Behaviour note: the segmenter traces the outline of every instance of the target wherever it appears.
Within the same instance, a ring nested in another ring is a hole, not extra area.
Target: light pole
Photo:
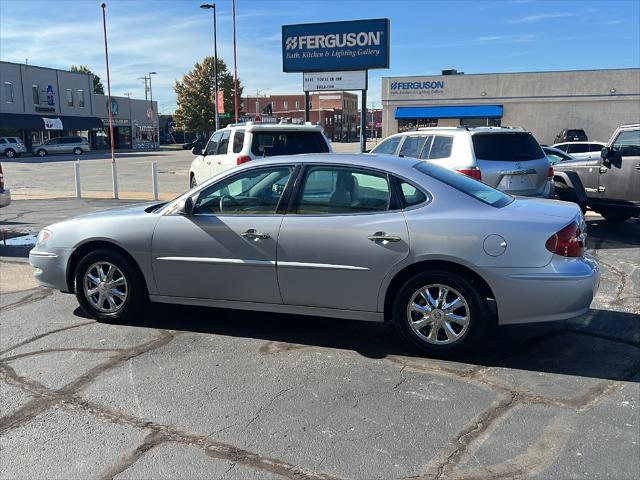
[[[151,79],[150,78],[146,76],[142,76],[144,77],[140,77],[136,80],[144,80],[145,88],[145,101],[149,100],[148,99],[148,89],[149,89],[147,81]]]
[[[259,97],[260,93],[261,93],[271,89],[269,88],[265,88],[256,91],[256,117],[259,113]]]
[[[205,9],[213,9],[213,17],[214,59],[214,110],[215,126],[216,132],[219,128],[219,119],[218,96],[218,79],[217,66],[218,62],[217,51],[217,39],[216,16],[216,7],[215,3],[211,4],[204,4],[200,5],[200,8]]]
[[[155,148],[155,139],[156,141],[155,128],[156,123],[155,120],[155,114],[153,106],[152,88],[151,81],[151,75],[156,74],[158,73],[154,71],[148,73],[149,85],[150,100],[151,118],[150,118],[152,125],[152,138],[153,148]]]
[[[113,107],[110,86],[110,76],[109,65],[108,48],[106,22],[106,3],[101,3],[102,12],[104,39],[105,56],[107,80],[108,104],[108,109],[109,131],[110,135],[111,157],[112,174],[113,184],[113,194],[115,199],[119,199],[119,195],[117,179],[117,171],[115,155],[115,144],[113,124],[113,112],[112,114]]]

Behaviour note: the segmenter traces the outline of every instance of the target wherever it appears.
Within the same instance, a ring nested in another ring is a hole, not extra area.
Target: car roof
[[[606,145],[605,142],[597,141],[575,141],[571,142],[560,142],[553,145],[551,146],[554,147],[558,145],[575,144],[585,144],[590,145],[588,144]]]
[[[254,160],[242,165],[250,165],[254,166],[265,165],[272,165],[275,163],[298,163],[303,164],[316,163],[354,166],[358,167],[378,169],[400,174],[408,172],[415,165],[422,161],[407,157],[400,157],[389,155],[367,154],[332,153],[311,153],[305,154],[269,157]]]
[[[396,133],[396,134],[390,136],[404,136],[419,133],[436,133],[440,132],[444,133],[457,135],[470,134],[472,135],[480,133],[484,134],[505,133],[530,133],[530,132],[520,127],[474,127],[457,126],[453,127],[421,127],[403,132]]]
[[[297,131],[301,130],[306,131],[321,131],[322,129],[320,125],[294,124],[268,124],[248,122],[246,123],[230,124],[224,129],[243,128],[248,131],[259,130],[284,130]]]

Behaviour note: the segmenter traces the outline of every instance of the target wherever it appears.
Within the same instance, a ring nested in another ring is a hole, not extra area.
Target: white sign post
[[[328,91],[359,90],[367,90],[367,71],[361,71],[327,72],[303,72],[303,89],[305,92]]]

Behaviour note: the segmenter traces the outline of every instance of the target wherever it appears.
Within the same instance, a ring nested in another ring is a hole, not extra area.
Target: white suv
[[[425,160],[472,177],[498,189],[514,195],[532,196],[548,198],[554,195],[553,170],[548,159],[531,133],[519,128],[495,127],[480,127],[476,128],[458,127],[428,127],[392,135],[372,149],[371,154],[388,154]]]
[[[255,124],[251,122],[239,124],[233,124],[215,132],[211,137],[204,148],[195,147],[192,151],[196,156],[191,165],[190,172],[190,186],[194,187],[209,178],[237,165],[259,158],[281,155],[290,155],[310,153],[325,153],[332,152],[332,148],[321,127],[308,124],[303,125],[289,124]]]
[[[19,137],[0,137],[0,153],[8,158],[19,157],[22,153],[26,153],[27,149],[22,141]]]

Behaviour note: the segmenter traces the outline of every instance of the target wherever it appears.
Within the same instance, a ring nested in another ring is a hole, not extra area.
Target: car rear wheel
[[[457,355],[471,349],[484,335],[488,326],[489,311],[486,300],[474,284],[459,274],[445,271],[435,271],[416,275],[407,281],[400,289],[394,303],[393,320],[402,336],[423,352],[430,355],[443,356]]]
[[[192,174],[190,180],[190,188],[195,188],[197,186],[197,182],[195,177],[196,176]]]
[[[143,278],[134,264],[120,253],[109,250],[100,249],[89,253],[80,260],[76,269],[74,289],[76,297],[84,311],[91,316],[99,320],[117,321],[134,319],[140,312],[147,300],[147,296]]]
[[[46,150],[42,149],[40,149],[36,152],[38,156],[43,157],[47,155],[47,154]]]
[[[76,155],[82,155],[83,151],[81,148],[76,147],[75,149],[74,147],[73,154]]]
[[[8,158],[13,158],[17,155],[16,154],[15,150],[9,148],[5,150],[5,156]]]

